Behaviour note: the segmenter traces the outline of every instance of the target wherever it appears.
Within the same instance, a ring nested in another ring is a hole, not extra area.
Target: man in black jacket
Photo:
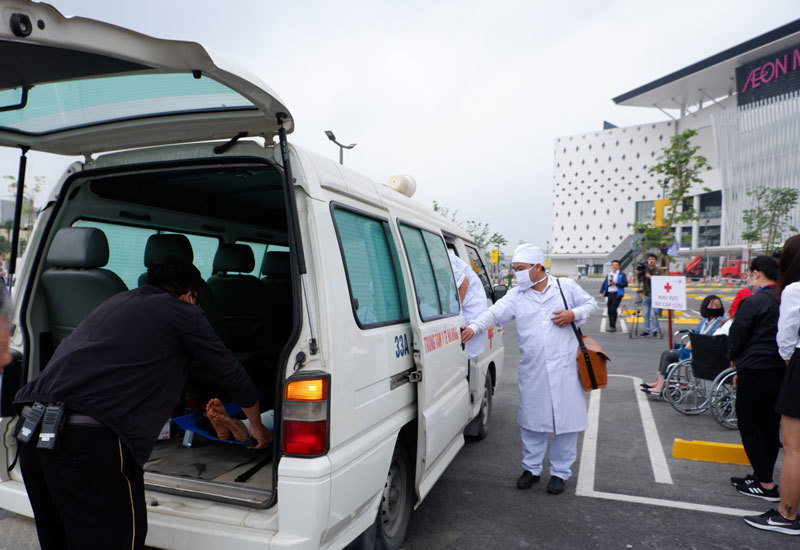
[[[752,260],[748,281],[758,291],[741,301],[729,333],[728,346],[730,359],[737,372],[737,386],[736,407],[738,426],[745,451],[755,472],[742,478],[732,476],[731,481],[739,493],[777,503],[780,499],[778,487],[773,481],[773,472],[779,449],[779,436],[780,414],[775,412],[775,405],[784,375],[785,364],[779,354],[776,341],[779,307],[777,292],[778,265],[776,260],[769,256],[759,256]]]
[[[196,301],[200,274],[190,262],[170,257],[164,263],[148,268],[147,284],[132,291],[116,294],[98,307],[59,346],[44,371],[19,391],[14,402],[25,419],[31,417],[34,404],[64,404],[66,421],[56,438],[60,443],[55,450],[38,449],[36,437],[21,446],[22,474],[34,514],[42,550],[73,548],[143,549],[147,527],[142,467],[154,447],[159,432],[177,403],[192,359],[204,365],[241,406],[250,423],[250,431],[262,449],[271,437],[259,418],[258,391],[244,369],[218,338]],[[42,427],[40,441],[46,434]]]

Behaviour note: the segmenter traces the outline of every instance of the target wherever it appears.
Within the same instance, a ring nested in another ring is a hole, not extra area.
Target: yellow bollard
[[[702,441],[687,441],[676,437],[673,444],[672,457],[677,458],[691,460],[725,463],[744,465],[750,464],[742,445]]]

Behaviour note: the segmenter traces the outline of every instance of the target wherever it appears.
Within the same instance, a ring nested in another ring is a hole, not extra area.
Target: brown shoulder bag
[[[577,352],[577,362],[579,375],[584,391],[606,388],[607,384],[607,371],[606,364],[610,359],[596,340],[590,337],[584,336],[579,328],[572,322],[570,323],[578,341],[579,348]],[[566,309],[570,309],[567,303],[559,280],[556,280]]]

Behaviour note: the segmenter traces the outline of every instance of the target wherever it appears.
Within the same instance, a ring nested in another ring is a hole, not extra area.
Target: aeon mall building
[[[616,105],[651,107],[658,122],[620,128],[607,124],[603,130],[558,138],[555,144],[551,262],[551,271],[557,274],[601,273],[613,258],[621,258],[632,249],[632,223],[653,218],[654,201],[664,194],[657,177],[648,171],[672,136],[691,127],[699,133],[693,141],[714,168],[703,175],[704,183],[690,192],[699,220],[673,227],[682,258],[701,256],[712,275],[718,274],[720,262],[726,258],[740,258],[744,249],[742,211],[753,206],[746,192],[759,186],[800,188],[800,19],[613,98]],[[791,225],[800,227],[800,212],[797,208]]]

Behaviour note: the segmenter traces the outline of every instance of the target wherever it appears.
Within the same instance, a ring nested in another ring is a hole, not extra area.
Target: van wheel
[[[379,507],[375,522],[353,542],[347,546],[345,550],[399,550],[405,538],[409,522],[414,499],[413,478],[413,471],[408,451],[404,445],[398,442],[394,452],[382,493]]]
[[[485,379],[485,385],[480,409],[478,414],[470,423],[465,431],[466,433],[473,434],[470,437],[477,440],[482,440],[489,434],[492,405],[492,383],[491,376],[488,372]]]
[[[405,445],[399,443],[395,449],[389,469],[382,494],[375,525],[375,543],[374,548],[381,550],[398,550],[405,539],[413,504],[413,471],[411,461]]]

